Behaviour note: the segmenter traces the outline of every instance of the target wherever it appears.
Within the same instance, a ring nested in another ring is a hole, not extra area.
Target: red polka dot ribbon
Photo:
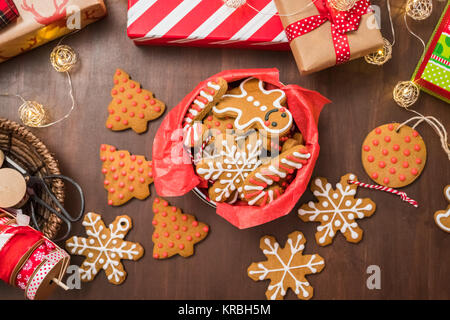
[[[336,55],[336,64],[341,64],[348,61],[350,58],[350,49],[348,41],[347,33],[358,29],[360,22],[362,16],[370,11],[370,4],[369,0],[361,0],[357,1],[354,7],[347,11],[338,11],[328,5],[328,0],[318,0],[314,2],[314,4],[318,10],[319,14],[302,19],[287,26],[285,30],[288,40],[291,41],[314,30],[319,27],[327,21],[331,21],[331,30],[333,43]]]

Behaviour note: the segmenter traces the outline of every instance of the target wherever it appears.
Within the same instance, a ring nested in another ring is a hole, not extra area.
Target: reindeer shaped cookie
[[[255,78],[250,78],[243,81],[238,88],[232,90],[231,93],[223,95],[221,100],[217,105],[213,107],[213,114],[220,118],[229,117],[235,118],[234,125],[236,129],[245,131],[252,128],[257,129],[263,134],[269,136],[282,136],[288,133],[292,125],[292,115],[284,106],[286,102],[286,95],[281,89],[268,90],[264,89],[264,82]]]

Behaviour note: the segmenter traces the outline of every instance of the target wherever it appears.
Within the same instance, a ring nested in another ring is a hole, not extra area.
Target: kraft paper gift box
[[[278,11],[281,15],[281,20],[286,31],[290,46],[301,74],[309,74],[355,59],[359,58],[376,51],[383,47],[383,39],[376,23],[374,14],[369,8],[369,0],[359,0],[351,10],[343,12],[335,10],[329,6],[327,0],[275,0]]]
[[[0,62],[5,61],[17,55],[30,50],[85,26],[100,19],[106,15],[106,8],[103,0],[13,0],[18,10],[20,15],[15,22],[11,23],[5,28],[0,30]]]

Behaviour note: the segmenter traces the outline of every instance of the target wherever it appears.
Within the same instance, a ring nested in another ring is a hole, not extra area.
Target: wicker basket
[[[24,127],[15,122],[0,117],[0,149],[9,157],[25,169],[31,175],[36,176],[59,175],[60,171],[56,160],[41,140]],[[55,238],[61,226],[61,220],[55,215],[41,206],[37,206],[36,217],[40,229],[49,240]],[[64,198],[64,183],[60,180],[53,180],[51,187],[53,192],[61,204],[63,204]],[[52,203],[48,195],[44,192],[40,197],[49,204]]]

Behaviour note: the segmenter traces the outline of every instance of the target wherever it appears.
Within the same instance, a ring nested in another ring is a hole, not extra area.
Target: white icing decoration
[[[222,114],[230,111],[238,114],[234,123],[235,127],[240,130],[244,130],[250,127],[253,123],[257,122],[268,132],[272,134],[279,134],[289,129],[292,125],[292,115],[287,108],[285,112],[288,117],[288,123],[282,128],[272,129],[266,126],[264,123],[265,120],[258,117],[251,119],[246,123],[242,125],[239,124],[241,118],[243,114],[242,110],[235,107],[226,107],[222,109],[218,109],[215,105],[213,108],[213,112],[218,114]],[[279,89],[269,90],[265,90],[263,86],[263,81],[259,80],[259,88],[263,94],[269,95],[270,93],[277,92],[281,93],[279,98],[273,102],[273,107],[277,108],[279,109],[283,107],[280,102],[285,96],[285,92]],[[241,95],[224,94],[223,98],[228,97],[242,98],[246,97],[248,93],[244,88],[245,83],[255,78],[248,78],[240,84]]]
[[[253,104],[254,106],[259,107],[261,103],[258,101],[254,101]]]
[[[213,96],[212,96],[208,94],[202,90],[201,92],[200,90],[200,95],[207,99],[210,103],[211,102],[213,101]]]
[[[213,82],[208,82],[207,85],[212,88],[216,90],[220,90],[221,86],[220,88],[220,85],[212,83]]]
[[[296,278],[297,273],[296,269],[309,269],[309,273],[315,274],[318,270],[316,266],[325,264],[323,260],[314,253],[306,264],[292,265],[293,258],[297,254],[301,254],[304,249],[304,244],[301,242],[303,235],[299,232],[294,244],[291,238],[288,239],[286,247],[289,245],[291,255],[284,260],[282,256],[278,254],[279,245],[276,241],[272,244],[269,238],[265,238],[264,242],[268,249],[264,249],[263,253],[267,256],[271,255],[275,256],[280,267],[276,266],[272,269],[269,269],[261,263],[258,266],[259,270],[253,270],[249,271],[249,274],[254,274],[259,275],[259,280],[263,280],[267,278],[270,273],[283,271],[283,274],[280,278],[279,282],[272,281],[268,288],[269,292],[273,290],[273,294],[269,298],[274,301],[278,295],[285,296],[287,290],[284,286],[286,277],[292,278],[295,285],[294,291],[297,295],[302,294],[304,298],[309,297],[309,292],[304,288],[310,286],[309,282],[304,279],[300,280]]]
[[[140,253],[136,248],[136,244],[124,241],[117,247],[108,247],[110,244],[117,245],[117,239],[122,239],[131,227],[127,218],[122,218],[118,221],[116,229],[112,224],[109,225],[110,233],[110,237],[107,241],[103,241],[102,234],[104,227],[102,223],[97,227],[97,223],[102,220],[100,216],[94,217],[92,212],[87,213],[82,225],[86,227],[86,234],[92,238],[89,241],[85,238],[74,236],[71,241],[65,244],[72,254],[83,255],[85,251],[89,250],[99,253],[94,261],[90,262],[86,260],[82,263],[88,268],[86,270],[80,268],[80,275],[83,280],[92,280],[95,275],[100,271],[97,268],[97,263],[101,264],[100,268],[112,270],[108,278],[119,282],[120,278],[124,276],[124,272],[118,269],[121,263],[111,259],[111,253],[117,254],[122,259],[132,259]]]
[[[336,191],[332,191],[332,186],[328,183],[324,186],[320,179],[315,179],[314,182],[318,190],[313,191],[316,197],[325,199],[331,205],[329,209],[317,208],[320,203],[308,202],[308,210],[300,208],[298,212],[300,216],[308,215],[308,221],[320,221],[316,218],[320,218],[324,221],[328,222],[317,227],[317,232],[323,232],[322,236],[319,239],[319,243],[324,243],[327,237],[334,237],[335,233],[333,226],[337,226],[334,222],[339,220],[339,230],[343,233],[349,230],[351,239],[358,239],[360,231],[355,230],[359,225],[353,220],[356,218],[362,219],[366,216],[365,212],[369,212],[373,209],[373,205],[370,203],[364,206],[363,205],[363,199],[356,199],[351,207],[343,207],[343,202],[346,197],[354,196],[356,193],[356,186],[352,187],[348,185],[344,186],[340,183],[336,183]],[[332,219],[327,220],[329,215]]]
[[[262,110],[263,112],[267,110],[267,107],[265,106],[261,106],[260,108],[261,112]]]
[[[250,102],[254,100],[254,97],[252,96],[248,96],[247,98],[247,102],[248,101]]]
[[[297,163],[289,160],[285,158],[283,158],[282,157],[281,162],[297,169],[298,169],[302,168],[302,164],[301,163]]]

